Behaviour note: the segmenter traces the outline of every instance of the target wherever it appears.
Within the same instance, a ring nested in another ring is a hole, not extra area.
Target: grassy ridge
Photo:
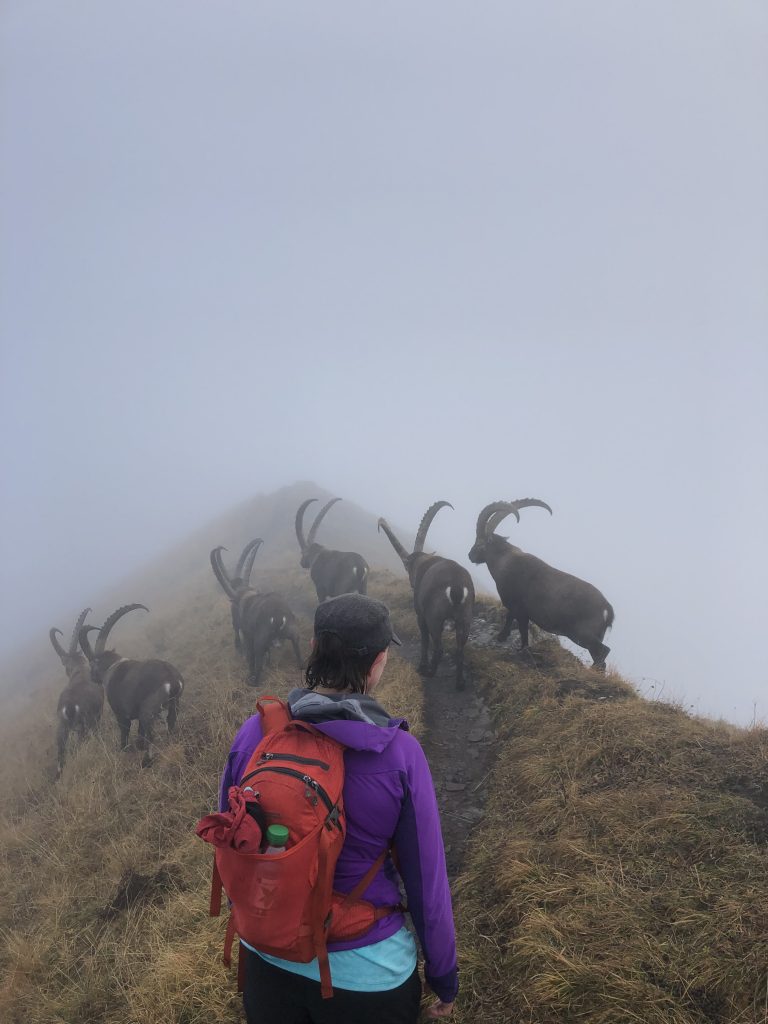
[[[551,643],[538,670],[525,669],[491,651],[472,651],[470,665],[496,717],[500,737],[487,818],[477,835],[470,862],[457,887],[458,928],[461,935],[465,1000],[461,1019],[538,1024],[584,1021],[593,1024],[756,1024],[768,1021],[768,734],[765,729],[741,730],[690,717],[679,708],[642,699],[616,676],[601,680]]]
[[[492,774],[486,820],[474,830],[465,872],[454,887],[463,985],[456,1023],[521,1024],[766,1024],[768,1017],[768,741],[765,730],[742,730],[689,717],[678,708],[643,700],[617,677],[598,678],[552,642],[538,641],[538,668],[523,668],[499,648],[471,650],[469,668],[495,716],[498,759]],[[42,687],[2,722],[0,744],[0,1020],[14,1024],[230,1024],[240,1018],[234,981],[220,966],[223,925],[207,918],[211,855],[192,833],[195,821],[214,806],[221,765],[235,730],[252,709],[254,692],[243,688],[244,667],[233,653],[228,604],[199,557],[176,598],[153,602],[153,614],[129,616],[114,632],[118,651],[173,659],[188,681],[175,741],[161,741],[158,762],[142,772],[139,754],[117,752],[117,730],[107,709],[101,732],[70,758],[61,785],[51,784],[57,686]],[[420,730],[422,687],[408,663],[393,657],[381,699]],[[257,584],[281,590],[299,612],[305,653],[315,592],[292,557],[289,568],[267,567]],[[374,572],[369,589],[390,605],[397,630],[412,639],[417,634],[406,580]],[[283,647],[262,688],[284,695],[298,679],[289,650]]]
[[[9,1024],[170,1024],[230,1024],[240,1018],[234,977],[221,967],[224,922],[208,918],[211,851],[192,834],[195,822],[216,805],[219,776],[234,733],[253,708],[255,691],[243,688],[243,664],[233,655],[228,603],[201,577],[199,586],[189,585],[183,601],[156,617],[145,646],[175,659],[188,681],[177,735],[172,743],[160,738],[160,755],[150,770],[140,769],[140,753],[117,751],[118,734],[107,708],[101,733],[87,741],[69,760],[60,785],[46,780],[54,761],[53,728],[56,692],[37,694],[21,714],[6,720],[0,743],[0,1019]],[[394,713],[406,714],[417,733],[420,727],[421,682],[406,661],[392,659],[380,697]],[[288,648],[283,648],[263,688],[283,696],[300,681]],[[290,572],[279,580],[298,606],[312,607],[312,595],[306,575]],[[303,649],[307,651],[311,622],[302,618]]]

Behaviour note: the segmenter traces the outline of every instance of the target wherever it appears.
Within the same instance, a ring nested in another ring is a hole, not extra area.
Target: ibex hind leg
[[[118,723],[120,730],[120,748],[125,751],[128,748],[131,725],[131,720],[119,718]]]
[[[429,628],[425,620],[419,617],[418,621],[421,637],[421,649],[420,660],[417,671],[423,676],[429,676],[429,659],[428,655],[430,638]]]
[[[468,637],[468,633],[465,628],[457,623],[456,632],[456,689],[460,691],[465,688],[464,663],[464,650]]]
[[[298,631],[294,629],[286,633],[287,638],[289,639],[292,646],[298,668],[303,669],[303,662],[299,642]]]
[[[172,697],[168,704],[166,723],[169,734],[175,731],[178,715],[178,709],[179,697]]]
[[[428,675],[431,677],[435,676],[443,656],[442,631],[442,625],[432,633],[432,657]]]
[[[607,656],[610,652],[610,648],[606,645],[599,641],[594,641],[587,648],[593,660],[592,668],[597,671],[605,673],[606,669],[606,662]]]
[[[262,650],[256,651],[254,647],[252,657],[249,666],[248,686],[258,686],[262,672],[266,651]]]
[[[506,641],[509,637],[516,619],[515,613],[509,609],[505,609],[505,618],[504,623],[496,638],[497,642],[502,643]]]
[[[139,749],[144,749],[144,754],[141,765],[143,767],[148,767],[154,762],[153,733],[153,721],[154,715],[150,713],[145,713],[139,719],[139,725],[138,729],[139,737]]]
[[[239,620],[239,616],[233,607],[231,614],[232,624],[234,636],[234,643],[235,651],[239,653],[242,649],[242,644],[240,635]]]

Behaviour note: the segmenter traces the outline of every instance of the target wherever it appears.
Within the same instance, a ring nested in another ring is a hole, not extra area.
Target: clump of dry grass
[[[464,990],[460,1020],[505,1021],[670,1024],[756,1024],[768,1020],[768,740],[766,730],[736,730],[691,717],[677,707],[644,701],[618,677],[599,677],[560,650],[544,644],[545,671],[527,668],[488,651],[474,651],[471,666],[494,711],[501,738],[485,824],[479,829],[467,869],[457,885],[458,925],[461,937]]]
[[[225,921],[208,918],[211,851],[193,835],[197,820],[217,805],[219,777],[234,733],[253,709],[257,691],[244,686],[244,665],[234,654],[228,604],[211,583],[210,574],[195,574],[178,601],[155,605],[152,620],[132,623],[114,642],[130,653],[163,655],[179,666],[187,681],[177,733],[171,740],[159,731],[157,760],[150,769],[141,769],[139,752],[119,752],[117,731],[108,706],[100,732],[71,752],[60,784],[52,784],[56,688],[40,689],[3,727],[0,750],[0,1020],[13,1024],[172,1024],[231,1024],[241,1017],[234,979],[220,964]],[[392,713],[405,715],[417,732],[421,721],[421,683],[407,662],[393,658],[379,696]],[[300,621],[303,653],[308,653],[314,595],[306,573],[287,571],[284,581],[275,569],[269,583],[290,592],[297,607],[306,610]],[[289,648],[282,647],[258,691],[284,696],[302,681]]]

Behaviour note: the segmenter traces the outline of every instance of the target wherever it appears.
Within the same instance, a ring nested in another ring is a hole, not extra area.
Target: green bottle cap
[[[266,836],[268,843],[273,846],[285,846],[289,837],[289,829],[282,825],[268,825]]]

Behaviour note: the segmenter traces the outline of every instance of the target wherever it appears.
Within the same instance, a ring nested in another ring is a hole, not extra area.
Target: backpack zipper
[[[329,813],[332,813],[334,809],[334,804],[325,790],[318,782],[309,776],[293,769],[274,765],[270,765],[255,769],[241,780],[241,786],[255,775],[266,771],[277,772],[282,774],[286,774],[301,780],[309,787],[315,791],[325,804]]]
[[[260,761],[267,761],[275,759],[286,760],[302,764],[318,766],[327,771],[331,767],[326,763],[318,760],[297,755],[278,753],[265,753],[260,756]]]

